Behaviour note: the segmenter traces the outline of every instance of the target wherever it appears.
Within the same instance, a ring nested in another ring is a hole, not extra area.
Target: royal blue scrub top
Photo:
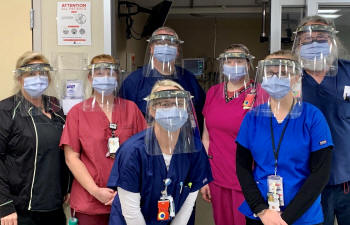
[[[125,99],[131,100],[136,103],[142,113],[145,115],[146,113],[147,102],[144,99],[150,94],[152,89],[154,85],[157,81],[165,79],[169,79],[174,81],[178,83],[187,91],[189,91],[194,98],[192,99],[195,109],[197,117],[200,130],[202,130],[203,120],[202,112],[205,100],[205,93],[201,87],[193,74],[185,69],[176,66],[178,73],[177,71],[176,77],[170,75],[168,76],[162,75],[156,70],[152,70],[149,76],[144,76],[143,71],[144,67],[131,73],[123,82],[119,92],[119,95]]]
[[[310,153],[333,145],[329,128],[325,119],[321,112],[313,105],[304,102],[300,106],[295,105],[291,113],[298,111],[302,113],[297,117],[290,117],[281,145],[278,158],[278,169],[277,174],[283,178],[284,200],[285,206],[281,208],[282,212],[295,196],[310,174],[309,163]],[[270,125],[271,116],[258,116],[255,111],[249,111],[245,117],[241,125],[239,133],[236,142],[250,150],[255,162],[253,172],[254,178],[261,193],[265,200],[267,196],[267,177],[274,174],[274,156],[272,147]],[[312,206],[293,224],[295,225],[313,225],[323,222],[323,215],[319,196]],[[274,133],[275,143],[278,143],[284,126],[288,120],[288,116],[280,125],[273,116],[272,121]],[[246,201],[239,208],[242,213],[248,217],[256,219],[253,214]],[[265,104],[258,107],[267,108],[259,110],[268,111],[269,105]]]
[[[303,80],[302,83],[303,87],[302,91],[303,95],[303,100],[312,104],[319,108],[325,116],[331,130],[334,146],[332,156],[331,173],[329,183],[331,185],[341,184],[350,180],[350,140],[349,136],[350,132],[350,101],[343,100],[344,86],[350,86],[350,61],[344,60],[338,60],[338,72],[336,76],[326,76],[323,81],[319,84],[309,75],[304,72]]]
[[[161,191],[164,190],[164,179],[171,178],[171,183],[167,190],[168,194],[173,197],[175,205],[175,211],[177,214],[190,192],[195,192],[205,185],[212,181],[212,177],[208,158],[202,144],[201,149],[193,153],[174,154],[173,153],[168,172],[162,155],[151,155],[146,152],[144,139],[146,130],[135,135],[122,144],[116,155],[115,161],[107,186],[114,189],[118,187],[134,193],[140,193],[141,197],[141,210],[147,225],[166,224],[170,224],[170,221],[157,221],[158,208],[157,203],[161,196]],[[110,225],[119,225],[126,224],[122,214],[121,207],[118,195],[117,195],[112,205],[110,217]],[[174,152],[177,152],[178,145],[176,145]],[[180,182],[183,182],[183,187],[181,188]],[[155,140],[155,146],[159,146]],[[191,188],[188,183],[192,183]]]

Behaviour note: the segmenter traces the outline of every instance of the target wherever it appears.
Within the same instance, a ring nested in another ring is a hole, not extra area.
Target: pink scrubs
[[[224,92],[224,82],[210,88],[207,93],[203,113],[209,135],[209,148],[208,153],[214,181],[209,184],[212,198],[212,204],[214,215],[215,225],[245,225],[245,216],[238,211],[238,206],[242,203],[244,199],[238,179],[236,175],[236,145],[235,141],[242,121],[248,110],[243,109],[242,105],[246,95],[250,93],[250,89],[245,90],[237,97],[228,102],[225,101]]]
[[[80,158],[88,170],[98,187],[106,187],[107,182],[115,159],[106,157],[108,139],[112,134],[111,130],[109,127],[110,122],[105,114],[101,109],[93,112],[83,110],[83,102],[74,106],[70,111],[67,116],[66,122],[59,146],[69,145],[75,152],[80,153]],[[108,219],[110,211],[110,207],[103,204],[88,193],[80,184],[77,180],[74,180],[72,185],[70,201],[71,208],[77,212],[76,216],[84,221],[90,221],[90,223],[84,222],[84,225],[95,224],[95,220],[98,219],[100,224],[108,224]],[[142,114],[135,103],[116,97],[115,102],[119,100],[120,104],[115,104],[114,110],[112,114],[112,122],[117,124],[116,136],[119,137],[120,145],[130,137],[146,128],[146,122]],[[92,98],[86,100],[89,105],[91,105]],[[100,218],[105,218],[106,223],[102,223]]]

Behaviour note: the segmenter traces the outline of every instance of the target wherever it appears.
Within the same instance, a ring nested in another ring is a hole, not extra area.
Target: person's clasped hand
[[[267,209],[260,215],[259,216],[259,217],[264,225],[289,225],[282,219],[281,214],[281,213],[274,210]]]
[[[13,213],[11,214],[10,214],[6,216],[1,218],[1,225],[16,225],[18,224],[17,219],[17,213]]]
[[[117,192],[112,189],[108,188],[104,188],[98,187],[93,193],[92,195],[98,200],[102,203],[106,205],[111,205]]]

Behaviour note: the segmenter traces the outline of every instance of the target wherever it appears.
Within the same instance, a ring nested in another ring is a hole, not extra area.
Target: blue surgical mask
[[[172,108],[160,108],[156,110],[155,119],[158,124],[159,124],[165,129],[171,132],[177,131],[179,129],[184,125],[188,118],[188,114],[186,110],[175,107],[170,107]]]
[[[302,45],[300,51],[300,56],[305,59],[312,60],[314,60],[316,57],[316,60],[319,60],[321,58],[321,54],[324,56],[322,57],[326,57],[329,55],[330,51],[330,47],[328,42],[322,42],[322,43],[314,41],[314,42],[307,44]]]
[[[101,94],[108,95],[112,94],[114,90],[115,90],[117,86],[117,82],[116,77],[110,76],[105,76],[101,77],[94,77],[92,82],[92,86],[97,92]]]
[[[232,81],[236,81],[240,79],[247,74],[247,71],[246,66],[242,65],[232,66],[225,64],[223,66],[223,73],[228,79]]]
[[[24,78],[24,83],[23,87],[24,89],[31,97],[36,98],[40,97],[48,87],[48,82],[49,84],[48,77],[46,76],[42,76],[38,75],[36,76],[32,76]]]
[[[158,61],[163,62],[170,62],[175,60],[177,55],[177,47],[166,45],[155,45],[154,48],[154,56]]]
[[[263,80],[261,87],[272,97],[276,99],[280,99],[287,95],[290,90],[290,82],[289,78],[279,78],[275,75],[274,75],[271,77]]]

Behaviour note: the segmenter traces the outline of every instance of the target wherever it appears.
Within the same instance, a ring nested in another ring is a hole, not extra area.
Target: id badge
[[[350,101],[350,86],[344,86],[344,90],[343,97],[345,101]]]
[[[247,93],[245,100],[243,102],[243,109],[251,109],[254,103],[255,98],[256,94],[254,93],[249,93],[248,95]]]
[[[110,137],[108,140],[108,151],[106,155],[108,157],[113,157],[113,159],[116,153],[119,148],[119,137]]]
[[[165,221],[170,219],[169,212],[170,205],[170,201],[166,199],[162,199],[158,201],[158,209],[157,220],[160,221]]]
[[[284,206],[283,184],[283,178],[277,175],[269,175],[267,179],[268,187],[267,200],[268,198],[269,209],[271,209],[276,211],[280,211],[280,206]]]
[[[158,202],[158,210],[157,219],[158,221],[162,221],[171,220],[169,219],[175,217],[175,208],[173,198],[172,196],[163,196]]]

